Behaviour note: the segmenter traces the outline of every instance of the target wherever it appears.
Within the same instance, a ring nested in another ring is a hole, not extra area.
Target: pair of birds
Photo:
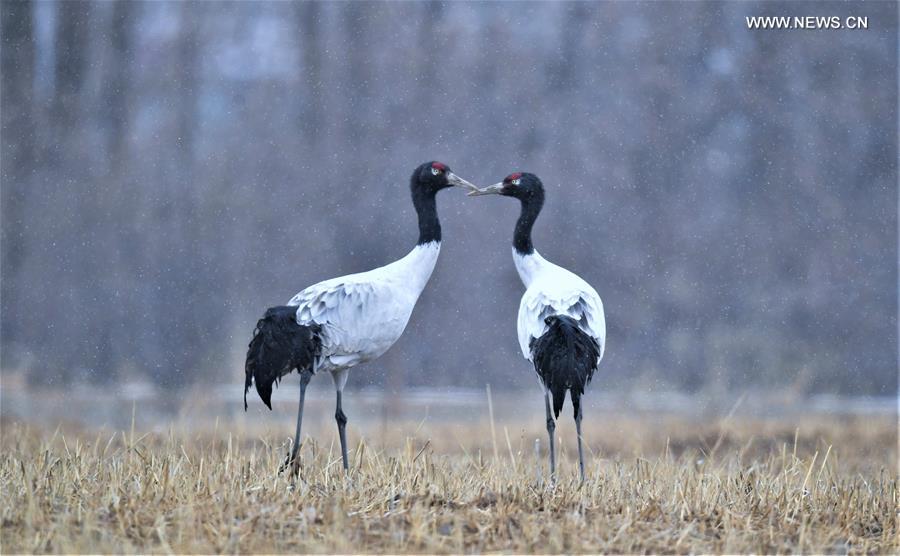
[[[513,173],[499,183],[481,189],[454,174],[446,165],[433,160],[417,167],[410,178],[412,201],[418,216],[419,238],[414,248],[404,257],[386,266],[317,283],[296,294],[285,306],[270,307],[257,324],[247,353],[244,404],[247,410],[246,395],[254,381],[261,400],[271,409],[272,384],[296,369],[300,375],[300,395],[295,436],[290,454],[281,470],[290,467],[295,475],[299,469],[298,455],[306,387],[316,372],[330,372],[336,389],[336,414],[344,469],[349,469],[346,436],[347,418],[342,409],[342,394],[350,368],[383,355],[404,331],[415,304],[432,273],[440,251],[441,229],[436,208],[436,193],[452,186],[468,189],[471,196],[495,194],[519,199],[522,208],[513,235],[513,260],[526,289],[519,306],[517,329],[523,357],[531,361],[544,389],[546,425],[549,436],[551,476],[555,477],[555,421],[563,407],[566,391],[570,392],[578,439],[579,468],[584,481],[581,397],[603,355],[605,343],[605,319],[602,302],[595,290],[579,276],[544,259],[534,248],[530,233],[544,203],[544,189],[538,176],[528,173]]]

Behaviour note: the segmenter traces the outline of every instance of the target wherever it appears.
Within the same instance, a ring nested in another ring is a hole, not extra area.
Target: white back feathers
[[[606,326],[602,300],[593,287],[572,272],[546,260],[535,250],[530,254],[524,255],[513,249],[513,258],[520,277],[526,287],[526,291],[520,302],[517,325],[518,337],[523,356],[532,361],[531,342],[540,337],[547,331],[546,317],[554,315],[566,315],[575,320],[581,330],[590,336],[597,342],[599,349],[598,362],[602,358],[605,346]]]

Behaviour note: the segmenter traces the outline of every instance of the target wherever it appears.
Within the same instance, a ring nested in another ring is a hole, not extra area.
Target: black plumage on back
[[[245,367],[246,376],[244,398],[245,412],[247,408],[247,393],[255,379],[257,392],[264,403],[271,410],[271,401],[272,385],[294,369],[311,371],[316,358],[321,352],[320,326],[315,324],[307,325],[299,325],[296,321],[296,307],[288,306],[276,306],[268,309],[263,318],[258,321],[251,341],[249,345]]]
[[[578,323],[573,318],[563,315],[554,315],[546,318],[545,322],[549,328],[541,337],[532,340],[530,347],[536,371],[544,384],[551,392],[553,399],[553,409],[557,419],[563,406],[566,390],[570,392],[575,413],[577,417],[580,404],[580,398],[596,370],[599,357],[599,347],[596,341],[578,327]]]

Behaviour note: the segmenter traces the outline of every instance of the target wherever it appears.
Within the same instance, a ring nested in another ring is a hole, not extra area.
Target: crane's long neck
[[[542,208],[544,199],[542,190],[530,194],[525,197],[520,197],[521,205],[521,211],[515,227],[513,241],[513,257],[516,268],[524,285],[527,289],[537,276],[549,265],[534,248],[531,237],[533,226]]]
[[[440,251],[441,239],[441,229],[436,208],[435,191],[431,191],[413,184],[412,191],[413,203],[418,216],[419,236],[417,243],[408,255],[385,268],[391,268],[408,288],[416,293],[413,300],[417,298],[427,283],[433,271]]]
[[[441,228],[437,213],[435,191],[426,191],[419,188],[413,188],[413,203],[418,216],[419,237],[416,245],[423,245],[432,242],[441,242]]]
[[[531,235],[533,226],[541,210],[543,203],[543,198],[536,196],[531,196],[521,200],[521,211],[515,227],[513,239],[513,246],[516,252],[522,256],[531,255],[534,251]]]

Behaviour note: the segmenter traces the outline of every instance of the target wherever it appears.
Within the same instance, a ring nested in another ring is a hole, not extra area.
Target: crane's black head
[[[410,183],[411,189],[414,197],[422,194],[433,195],[443,189],[453,186],[457,186],[465,188],[471,191],[477,191],[477,187],[465,180],[454,174],[447,165],[437,161],[430,161],[422,164],[414,170]]]
[[[537,205],[538,206],[542,205],[544,200],[544,189],[541,181],[535,174],[524,172],[516,172],[507,176],[503,181],[469,193],[470,196],[494,194],[517,198],[525,204]]]
[[[536,175],[529,173],[516,172],[509,175],[501,182],[470,192],[470,196],[494,194],[520,199],[521,205],[521,212],[514,231],[513,244],[516,251],[523,255],[528,255],[534,252],[531,236],[532,228],[542,208],[544,200],[544,189],[541,181]]]
[[[432,242],[441,242],[441,231],[436,209],[436,193],[441,190],[453,186],[458,186],[473,191],[478,191],[477,187],[453,173],[447,165],[436,161],[431,161],[421,165],[414,170],[410,180],[410,187],[414,206],[418,215],[420,232],[418,244],[422,245]]]

